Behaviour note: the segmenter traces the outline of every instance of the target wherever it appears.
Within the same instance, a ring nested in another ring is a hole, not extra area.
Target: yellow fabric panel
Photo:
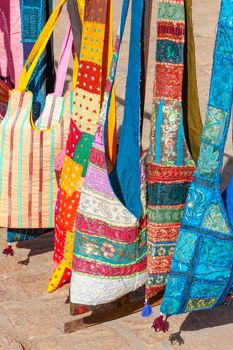
[[[74,191],[78,188],[81,177],[82,176],[83,166],[73,161],[70,157],[66,155],[65,158],[62,172],[60,182],[60,187],[70,196],[72,195]],[[71,178],[72,180],[70,182],[70,175],[71,173]]]
[[[105,29],[105,25],[104,25],[100,23],[86,22],[86,24],[83,28],[83,32],[82,35],[83,37],[81,49],[82,51],[80,58],[82,60],[88,61],[101,65],[102,59],[102,52],[99,47],[101,40],[103,43],[104,39]]]

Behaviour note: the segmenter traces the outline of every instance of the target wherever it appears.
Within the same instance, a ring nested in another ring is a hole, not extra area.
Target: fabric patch
[[[190,183],[186,183],[182,182],[184,183],[162,184],[157,184],[159,183],[152,184],[148,184],[148,204],[151,205],[171,206],[175,205],[179,205],[185,203],[186,198]]]
[[[108,197],[113,198],[114,198],[114,193],[109,183],[109,180],[102,169],[99,169],[95,166],[89,163],[89,166],[87,170],[85,182],[85,186],[86,186],[94,191],[98,193],[99,192]]]
[[[171,223],[175,222],[176,223],[181,222],[182,217],[183,213],[183,208],[180,208],[180,210],[176,210],[179,208],[165,208],[157,207],[152,210],[151,208],[149,209],[148,210],[148,220],[155,223],[160,224],[165,223]]]
[[[162,274],[168,274],[170,271],[170,269],[172,258],[171,256],[162,255],[160,256],[148,256],[147,259],[147,266],[148,272],[149,274],[153,274],[155,276]],[[162,248],[160,252],[165,253]]]
[[[135,227],[120,227],[108,225],[107,224],[103,225],[101,221],[90,218],[78,213],[76,222],[76,226],[78,227],[80,232],[91,235],[102,236],[116,241],[120,241],[129,243],[133,243],[136,239],[137,237],[138,229],[135,225]]]
[[[83,133],[79,143],[77,144],[74,155],[74,161],[79,164],[82,165],[83,169],[82,176],[85,177],[88,164],[89,155],[90,151],[94,138],[93,136],[86,133]]]
[[[202,227],[210,230],[217,231],[223,233],[229,234],[231,231],[226,222],[226,220],[223,215],[220,206],[217,204],[212,204],[208,209],[206,212],[202,222]]]
[[[85,19],[86,21],[102,23],[104,24],[106,20],[107,2],[107,0],[97,0],[93,1],[89,0],[86,0],[85,3]]]
[[[182,92],[183,70],[183,65],[157,63],[156,66],[156,73],[155,73],[157,78],[155,82],[154,89],[154,96],[159,99],[164,99],[168,98],[176,100],[181,100],[182,96]]]
[[[219,298],[205,298],[207,299],[201,298],[191,298],[193,299],[189,299],[189,300],[186,307],[185,312],[189,312],[190,311],[202,309],[212,307],[214,306],[218,299]]]
[[[158,14],[158,19],[164,20],[179,21],[185,21],[185,16],[183,3],[179,4],[166,2],[161,2],[159,3]]]
[[[92,163],[96,165],[100,168],[105,169],[106,166],[105,161],[105,157],[103,152],[93,147],[92,148],[90,152],[90,156],[89,161]]]
[[[125,265],[130,264],[131,261],[135,261],[137,258],[137,253],[140,257],[140,248],[138,244],[139,237],[135,242],[126,244],[119,241],[115,242],[105,237],[97,236],[99,237],[86,234],[84,235],[76,230],[75,242],[74,249],[74,255],[79,258],[85,259],[89,261],[93,260],[100,263],[109,264],[113,264],[116,266],[121,265]],[[141,236],[141,242],[147,238],[142,236]],[[144,254],[141,255],[145,257],[145,246],[144,244],[143,251],[144,249]]]
[[[61,189],[62,189],[66,192],[68,196],[72,196],[75,190],[77,190],[78,186],[79,185],[83,170],[83,166],[73,161],[70,157],[66,156],[64,162],[64,164],[61,176],[60,185]]]
[[[80,63],[78,75],[77,87],[81,89],[85,90],[91,93],[99,94],[100,93],[101,81],[101,68],[99,65],[92,62],[82,61],[82,63]],[[89,96],[84,94],[82,99],[90,98]]]
[[[222,284],[221,283],[217,284],[211,284],[211,288],[210,289],[210,285],[208,282],[198,281],[194,281],[191,286],[190,291],[190,298],[199,298],[200,296],[203,298],[214,297],[218,297],[224,290],[226,286],[226,283]]]
[[[174,42],[184,43],[185,39],[184,34],[185,36],[185,24],[181,22],[177,22],[175,26],[174,25],[173,23],[170,23],[166,21],[161,21],[158,21],[157,28],[157,36],[158,40],[162,39],[163,40],[170,40]]]
[[[202,142],[200,149],[200,155],[198,161],[197,173],[202,176],[205,177],[209,178],[213,178],[217,175],[217,171],[219,164],[220,151],[213,146],[209,144]]]
[[[180,223],[173,223],[165,225],[164,224],[160,225],[149,222],[147,226],[147,230],[148,240],[151,242],[166,242],[168,241],[173,242],[177,240],[177,238],[179,231],[180,227]]]
[[[185,211],[183,219],[186,224],[188,223],[194,226],[196,226],[200,224],[202,220],[206,206],[206,194],[204,190],[204,189],[192,186],[189,191],[187,198]]]
[[[184,43],[178,43],[166,40],[159,40],[157,41],[156,58],[157,62],[165,62],[175,64],[173,63],[182,64],[183,62]]]
[[[72,160],[73,158],[75,149],[77,144],[81,138],[82,133],[81,132],[76,125],[76,124],[71,118],[70,125],[69,133],[67,141],[66,152],[67,156],[69,156]]]
[[[193,173],[195,169],[195,167],[185,166],[176,167],[168,166],[161,165],[148,162],[147,165],[147,169],[148,183],[163,183],[186,182],[192,182],[193,180]]]
[[[205,128],[203,133],[202,138],[208,142],[213,143],[216,145],[220,146],[221,141],[223,136],[226,120],[226,115],[227,113],[219,109],[212,107],[208,106],[206,118],[205,123]]]
[[[102,51],[100,48],[100,43],[104,41],[105,30],[105,26],[103,24],[97,23],[88,22],[83,28],[82,39],[81,53],[80,58],[80,63],[82,63],[82,61],[87,61],[95,63],[101,66],[102,60]]]
[[[195,251],[196,243],[198,238],[197,234],[196,234],[182,230],[180,233],[179,237],[178,246],[175,252],[175,253],[174,257],[180,261],[186,264],[192,263],[191,262]]]
[[[55,229],[57,233],[54,238],[55,242],[54,243],[54,251],[53,258],[54,262],[59,263],[60,263],[63,257],[63,253],[66,236],[66,230],[58,223],[55,224]]]
[[[59,206],[57,216],[57,223],[65,229],[71,231],[75,230],[74,229],[75,222],[77,213],[77,209],[80,197],[80,192],[76,191],[70,196],[63,190],[61,188],[60,192],[59,201]]]
[[[98,120],[100,103],[100,96],[96,94],[90,93],[82,89],[78,88],[76,90],[76,94],[74,95],[73,114],[78,128],[81,132],[85,132],[89,134],[94,135],[96,129],[96,125]]]

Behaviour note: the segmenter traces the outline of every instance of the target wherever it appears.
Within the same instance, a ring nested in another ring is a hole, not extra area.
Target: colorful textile
[[[0,77],[5,80],[5,81],[10,88],[18,84],[19,77],[23,67],[23,50],[21,38],[21,27],[20,4],[20,0],[13,0],[9,1],[1,1],[0,6],[0,21],[1,25],[0,38]]]
[[[185,16],[184,1],[159,0],[158,15],[156,61],[154,91],[154,98],[151,122],[151,141],[147,163],[148,181],[148,223],[147,227],[148,247],[147,267],[148,277],[146,288],[146,299],[152,297],[164,289],[167,280],[179,230],[188,188],[193,179],[192,175],[195,169],[195,164],[191,157],[184,138],[182,92],[183,85],[184,65],[185,23]]]
[[[0,226],[11,228],[45,228],[54,227],[53,213],[55,205],[55,200],[57,189],[56,177],[54,170],[54,160],[57,154],[64,148],[70,122],[71,106],[71,100],[72,94],[65,97],[53,95],[48,95],[45,104],[44,110],[38,121],[36,126],[32,119],[32,102],[33,96],[32,92],[26,90],[29,81],[40,55],[45,48],[53,29],[62,6],[65,0],[62,0],[60,4],[56,9],[41,34],[31,52],[26,63],[20,78],[18,90],[12,90],[6,115],[0,126],[1,143],[0,152]],[[72,38],[70,35],[69,46],[69,53],[66,57],[66,66],[67,68],[72,44]],[[51,129],[43,129],[49,119],[51,122]],[[66,74],[66,69],[64,69],[63,73]],[[54,117],[56,122],[52,123]]]
[[[21,16],[22,38],[19,39],[23,46],[23,58],[25,63],[35,43],[52,11],[52,0],[21,0],[20,3]],[[45,51],[41,56],[37,66],[32,76],[28,89],[33,92],[33,119],[36,120],[42,112],[45,104],[46,95],[53,91],[55,76],[54,63],[52,49],[52,42],[50,41]]]
[[[74,237],[75,222],[81,189],[86,174],[90,152],[102,101],[103,91],[106,81],[106,72],[109,67],[109,58],[112,52],[112,33],[111,12],[112,0],[102,0],[98,2],[100,17],[95,17],[96,1],[92,0],[86,0],[85,2],[81,49],[79,70],[76,89],[74,94],[72,119],[66,148],[66,152],[61,177],[60,186],[57,197],[57,202],[55,214],[55,243],[53,260],[57,266],[54,271],[48,286],[48,291],[51,292],[65,284],[70,282]],[[115,101],[113,97],[111,104],[111,111],[109,120],[108,137],[109,150],[108,157],[110,161],[114,161],[115,133]]]
[[[190,187],[185,208],[180,232],[172,263],[171,271],[161,309],[162,313],[168,315],[210,308],[231,300],[233,292],[233,229],[225,207],[222,200],[219,187],[220,183],[220,176],[228,128],[231,114],[233,78],[233,54],[233,0],[222,0],[214,57],[211,85],[205,125],[202,137],[201,150],[197,168],[194,177],[194,181]]]
[[[109,110],[109,104],[116,71],[118,56],[128,10],[129,0],[124,0],[119,34],[116,41],[111,70],[108,79],[102,107],[92,148],[79,204],[76,222],[73,263],[70,293],[71,309],[71,314],[81,314],[86,307],[111,302],[136,289],[145,283],[146,279],[146,231],[145,202],[145,173],[144,162],[140,160],[140,88],[141,28],[144,3],[140,0],[132,1],[131,32],[129,58],[123,127],[131,123],[131,130],[126,128],[121,135],[119,147],[119,153],[125,143],[128,129],[128,144],[129,148],[125,148],[125,152],[139,155],[136,159],[137,164],[132,163],[131,175],[126,173],[126,178],[131,180],[128,184],[128,195],[132,189],[141,194],[140,203],[133,206],[124,195],[124,202],[128,204],[130,208],[122,203],[113,188],[114,184],[113,177],[119,175],[118,171],[123,171],[124,163],[119,163],[123,152],[118,154],[117,161],[115,168],[109,178],[105,155],[105,132],[106,122]],[[141,216],[139,220],[134,213],[140,205]],[[122,189],[121,177],[118,176],[118,189]],[[135,172],[139,183],[134,182]],[[133,140],[130,133],[135,136]],[[140,171],[136,171],[138,165]]]

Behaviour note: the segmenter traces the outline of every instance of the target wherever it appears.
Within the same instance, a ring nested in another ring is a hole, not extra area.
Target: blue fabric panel
[[[131,213],[137,218],[141,218],[142,209],[140,197],[140,83],[141,49],[140,41],[141,37],[142,14],[143,14],[144,1],[138,0],[132,1],[132,12],[131,31],[129,55],[128,71],[126,87],[124,117],[121,132],[118,155],[116,165],[116,171],[114,171],[112,176],[117,175],[118,189],[117,194]],[[114,179],[113,181],[113,188],[114,186]]]
[[[156,57],[156,61],[160,62],[165,62],[174,64],[183,64],[183,59],[184,45],[183,43],[179,43],[173,42],[169,40],[158,40],[157,43]]]

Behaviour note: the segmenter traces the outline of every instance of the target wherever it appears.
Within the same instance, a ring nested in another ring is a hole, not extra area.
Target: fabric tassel
[[[9,255],[12,256],[14,255],[14,251],[11,245],[8,245],[8,247],[4,249],[3,249],[2,253],[7,256]]]
[[[151,316],[153,312],[152,309],[151,305],[149,304],[148,303],[146,298],[144,305],[143,310],[142,308],[141,316],[143,317],[147,317]]]
[[[162,313],[160,316],[155,319],[151,328],[154,328],[155,332],[161,332],[166,333],[169,329],[169,323],[167,321],[167,316],[164,320]]]

